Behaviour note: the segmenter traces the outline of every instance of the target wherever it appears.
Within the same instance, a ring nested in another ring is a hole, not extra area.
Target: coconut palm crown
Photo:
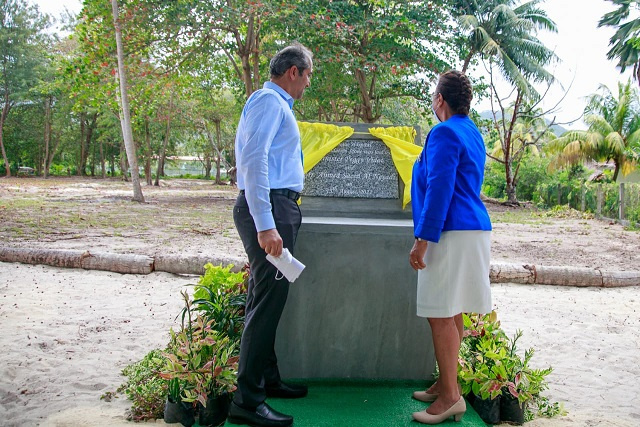
[[[599,20],[598,27],[608,26],[616,28],[616,31],[610,39],[609,45],[613,47],[607,53],[607,59],[617,59],[620,72],[623,74],[627,67],[633,67],[633,75],[635,79],[640,81],[640,46],[637,45],[640,38],[640,19],[630,19],[631,12],[640,9],[640,0],[608,0],[618,7],[615,10],[607,13]]]
[[[599,94],[594,94],[589,97],[588,104],[585,110],[585,122],[588,126],[588,130],[577,130],[565,132],[562,136],[551,142],[548,147],[551,152],[557,155],[551,164],[551,168],[560,168],[571,165],[580,164],[586,161],[613,161],[615,166],[613,181],[617,180],[620,171],[625,175],[634,169],[640,153],[640,99],[636,88],[631,86],[631,80],[626,83],[618,83],[618,97],[614,96],[608,87],[601,85]]]
[[[454,4],[454,12],[465,33],[463,44],[467,52],[463,52],[464,62],[462,71],[466,72],[472,57],[478,54],[496,64],[500,69],[504,77],[524,94],[535,98],[538,94],[530,82],[553,82],[554,76],[543,67],[557,59],[553,51],[549,49],[535,36],[538,30],[558,31],[556,25],[539,6],[540,0],[531,0],[517,6],[518,0],[490,0],[486,1],[468,0],[457,0]]]

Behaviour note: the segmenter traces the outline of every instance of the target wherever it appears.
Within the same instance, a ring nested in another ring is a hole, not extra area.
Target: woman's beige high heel
[[[454,417],[454,421],[458,422],[462,419],[462,415],[466,412],[466,404],[462,395],[459,400],[450,407],[449,409],[442,413],[436,415],[427,413],[426,411],[417,412],[413,413],[413,419],[421,423],[426,424],[437,424],[442,422],[453,416]]]
[[[422,402],[429,403],[435,401],[439,395],[439,393],[429,393],[426,391],[416,391],[414,392],[413,393],[413,398],[417,400]]]

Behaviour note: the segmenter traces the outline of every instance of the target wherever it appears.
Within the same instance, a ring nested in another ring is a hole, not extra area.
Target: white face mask
[[[431,108],[434,116],[436,120],[436,124],[441,123],[442,123],[442,120],[439,118],[434,105],[436,101],[437,97],[437,96],[438,95],[434,96]]]
[[[436,123],[440,123],[442,122],[438,116],[436,111],[434,107],[432,105],[432,111],[436,120]]]

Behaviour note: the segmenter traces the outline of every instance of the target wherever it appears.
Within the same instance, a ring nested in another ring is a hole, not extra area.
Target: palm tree
[[[609,45],[613,47],[607,53],[607,59],[618,59],[618,65],[622,74],[627,67],[633,67],[633,75],[636,80],[640,81],[640,47],[637,42],[640,37],[640,19],[627,20],[629,17],[631,9],[640,9],[640,0],[609,0],[619,7],[617,9],[604,15],[598,23],[598,27],[609,26],[617,28],[616,32],[610,39]]]
[[[615,166],[613,181],[617,180],[619,172],[628,173],[635,167],[634,155],[633,150],[640,150],[640,100],[637,89],[631,87],[631,80],[624,84],[618,82],[618,94],[617,99],[606,86],[602,85],[600,89],[604,93],[591,95],[585,111],[585,121],[589,126],[587,130],[568,131],[552,142],[549,146],[550,151],[558,154],[551,166],[555,168],[559,168],[570,165],[580,164],[587,160],[598,161],[613,161]]]
[[[537,94],[530,82],[552,82],[555,78],[543,67],[556,59],[556,55],[534,36],[538,30],[557,31],[556,25],[538,5],[542,0],[531,0],[516,7],[516,0],[491,0],[487,1],[467,0],[457,0],[454,5],[454,11],[461,25],[467,32],[464,43],[466,50],[462,71],[466,72],[472,58],[477,55],[496,63],[504,77],[526,96]]]

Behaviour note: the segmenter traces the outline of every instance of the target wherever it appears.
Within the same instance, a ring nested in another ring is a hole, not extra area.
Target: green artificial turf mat
[[[315,380],[306,382],[309,386],[309,395],[301,399],[268,399],[267,403],[276,410],[294,416],[294,427],[373,427],[418,426],[422,425],[412,420],[411,413],[426,409],[427,404],[412,399],[412,391],[424,389],[425,383],[394,381],[355,381]],[[454,422],[453,418],[439,425],[443,426],[472,427],[486,426],[470,405],[467,405],[467,411],[460,422]],[[228,422],[224,426],[235,426]]]

